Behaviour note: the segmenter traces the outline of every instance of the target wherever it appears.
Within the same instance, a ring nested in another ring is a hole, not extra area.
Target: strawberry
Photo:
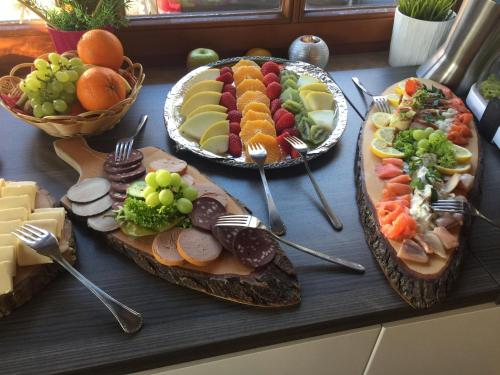
[[[234,134],[239,135],[239,134],[241,130],[240,124],[237,122],[231,122],[229,125],[229,129],[230,133]]]
[[[229,84],[233,83],[233,76],[231,73],[227,72],[223,73],[222,73],[215,79],[218,81],[224,82],[225,84]]]
[[[242,152],[242,145],[241,140],[239,136],[233,133],[229,133],[228,149],[228,153],[234,157],[238,157],[241,156]]]
[[[231,67],[226,66],[220,69],[220,75],[223,75],[225,73],[230,73],[232,76],[233,72]]]
[[[231,84],[225,84],[223,87],[222,93],[227,92],[231,93],[233,97],[236,97],[236,87]]]
[[[277,137],[276,138],[277,141],[281,149],[285,155],[289,155],[292,149],[291,145],[287,142],[285,138],[291,135],[285,130]]]
[[[281,115],[275,125],[277,131],[280,132],[284,129],[292,128],[295,124],[295,117],[292,113],[288,112]]]
[[[226,107],[229,111],[238,109],[237,108],[237,106],[235,97],[229,92],[224,92],[221,96],[219,104]]]
[[[291,113],[284,108],[280,108],[276,110],[276,111],[273,115],[273,119],[275,123],[277,122],[282,115],[286,113]]]
[[[295,159],[301,156],[299,152],[296,150],[292,148],[290,154],[293,159]]]
[[[268,97],[272,100],[277,98],[280,96],[281,92],[282,89],[280,84],[276,82],[272,82],[267,86],[266,91],[266,93]]]
[[[280,75],[280,69],[279,65],[274,62],[270,61],[268,61],[262,65],[261,71],[264,76],[265,76],[269,73],[274,73],[275,75],[279,77]]]
[[[274,73],[267,73],[263,78],[263,83],[265,84],[266,88],[270,83],[275,82],[280,83],[280,80],[278,76]]]
[[[231,110],[228,114],[228,119],[230,123],[236,122],[234,123],[240,123],[241,121],[242,115],[239,111],[235,110]]]
[[[272,100],[270,106],[270,108],[272,115],[280,108],[281,108],[281,99],[279,98],[275,98],[277,99]]]
[[[281,134],[284,134],[282,133],[286,132],[291,136],[295,136],[299,138],[301,138],[300,135],[300,133],[298,129],[294,127],[290,127],[292,128],[287,128],[283,130]]]

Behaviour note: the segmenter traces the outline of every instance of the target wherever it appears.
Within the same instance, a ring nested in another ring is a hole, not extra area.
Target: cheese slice
[[[0,246],[13,246],[17,247],[18,243],[18,241],[16,237],[15,237],[11,234],[0,234]]]
[[[29,220],[52,219],[56,219],[57,223],[56,233],[54,233],[57,238],[61,238],[62,230],[64,224],[65,214],[64,209],[60,210],[56,208],[49,209],[42,211],[36,211],[29,216]]]
[[[48,257],[42,255],[38,253],[34,250],[23,243],[19,241],[19,245],[17,249],[17,264],[20,266],[27,266],[43,264],[52,263],[54,262]]]
[[[15,247],[13,246],[1,246],[0,249],[0,263],[3,262],[7,262],[11,265],[8,269],[8,271],[11,277],[15,276],[16,272],[16,254]]]
[[[2,192],[2,197],[28,195],[30,199],[30,211],[35,208],[35,204],[37,189],[36,183],[32,182],[24,181],[26,182],[7,183],[1,188]]]
[[[18,219],[16,220],[4,221],[0,221],[0,234],[9,234],[18,228],[22,225],[22,220]]]
[[[16,196],[11,196],[3,197],[3,195],[0,199],[0,209],[4,209],[22,207],[26,208],[27,212],[31,212],[31,201],[29,195],[25,194],[26,195]]]
[[[24,207],[14,207],[16,208],[0,209],[0,221],[7,221],[12,220],[19,219],[24,221],[28,219],[28,212],[26,208]]]
[[[34,226],[39,227],[48,231],[55,235],[57,238],[57,220],[55,219],[38,219],[34,220],[29,220],[24,223],[26,224],[30,224]]]
[[[9,263],[11,262],[0,262],[0,295],[9,293],[13,291],[13,278],[10,274],[8,270],[9,270],[11,266]]]
[[[2,178],[0,178],[0,198],[1,196],[1,189],[5,184],[5,180]]]

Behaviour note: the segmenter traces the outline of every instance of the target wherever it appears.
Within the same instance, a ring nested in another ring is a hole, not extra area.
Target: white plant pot
[[[404,66],[419,65],[426,61],[439,48],[446,38],[456,18],[455,12],[452,17],[446,21],[425,21],[409,17],[400,12],[397,7],[395,15],[390,47],[389,62],[390,66]]]

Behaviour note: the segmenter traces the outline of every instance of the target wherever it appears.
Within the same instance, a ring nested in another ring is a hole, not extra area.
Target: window
[[[373,8],[380,7],[395,6],[395,0],[306,0],[306,10],[322,9],[327,8],[331,9],[360,8]]]

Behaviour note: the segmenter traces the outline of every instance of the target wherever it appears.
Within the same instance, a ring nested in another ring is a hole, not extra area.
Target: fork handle
[[[496,223],[495,222],[484,215],[476,209],[474,208],[471,213],[475,216],[480,218],[492,225],[500,229],[500,224]]]
[[[371,97],[375,96],[369,92],[366,88],[361,82],[358,77],[352,77],[352,80],[357,87],[363,92],[367,95]]]
[[[148,117],[145,113],[143,116],[142,114],[140,121],[136,130],[136,131],[132,137],[133,138],[134,138],[139,134],[143,127],[146,123],[148,119]]]
[[[286,244],[296,249],[308,254],[327,261],[350,269],[360,273],[365,273],[365,268],[361,264],[353,262],[340,258],[333,256],[328,255],[306,247],[299,244],[294,243],[278,236],[271,232],[269,232],[272,236],[281,242]]]
[[[330,221],[334,229],[338,230],[342,230],[343,225],[338,217],[333,211],[328,201],[322,192],[311,171],[308,164],[306,156],[303,156],[304,164],[307,173],[316,192]]]
[[[259,171],[264,189],[267,203],[269,221],[271,229],[273,233],[279,236],[286,234],[286,227],[281,218],[279,214],[276,206],[273,199],[269,188],[263,167],[259,166]]]
[[[50,257],[64,268],[88,289],[105,305],[114,316],[120,325],[124,332],[129,333],[137,332],[142,326],[143,320],[141,314],[135,311],[113,298],[98,287],[76,270],[63,256],[59,257]]]

